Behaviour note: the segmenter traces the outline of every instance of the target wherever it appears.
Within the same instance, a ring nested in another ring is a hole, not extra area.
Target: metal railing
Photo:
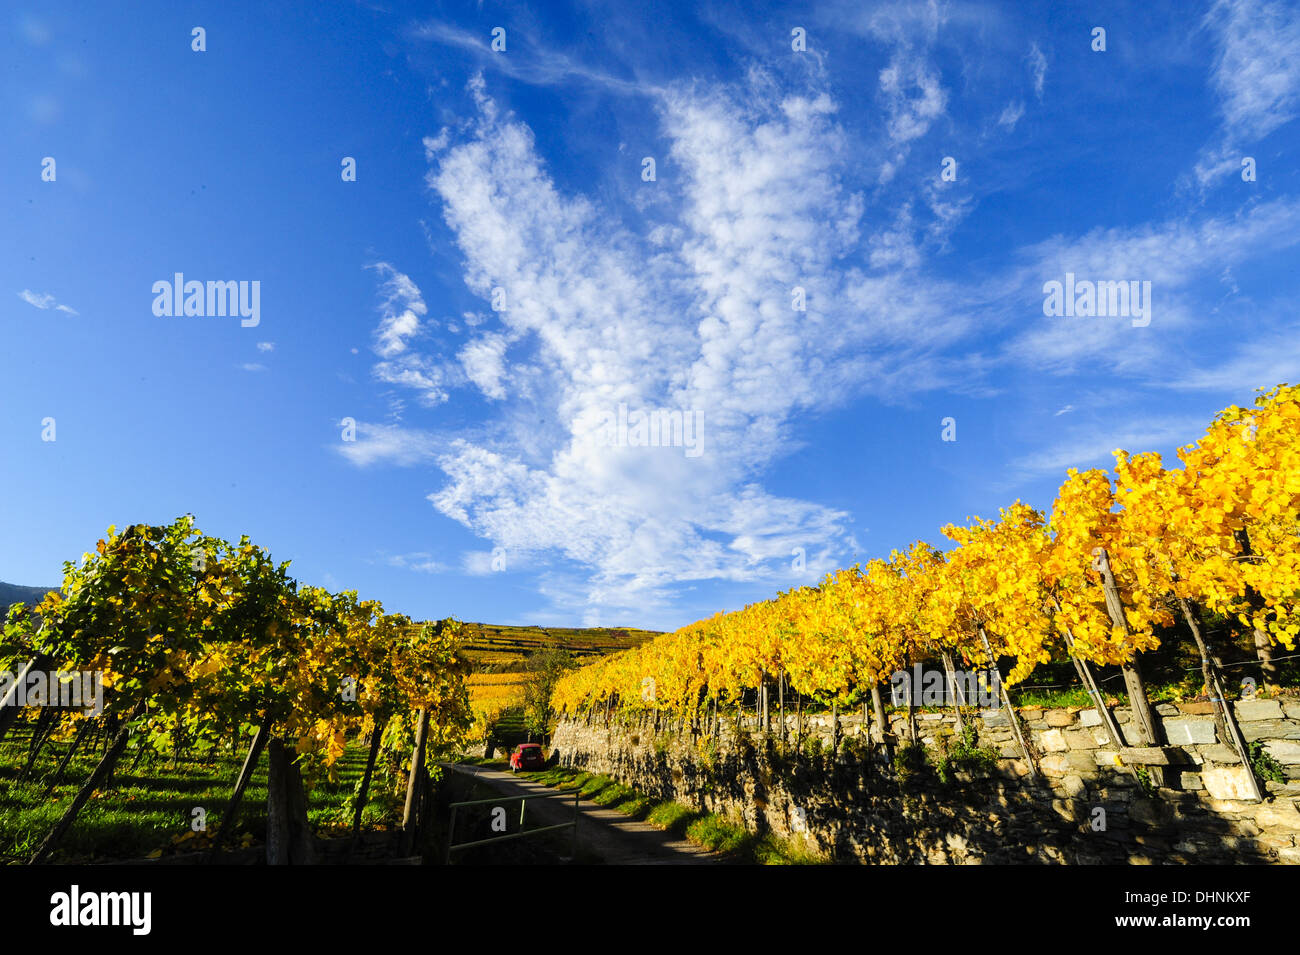
[[[522,831],[525,819],[527,801],[531,799],[551,799],[564,797],[563,793],[530,794],[523,796],[501,796],[493,798],[455,802],[450,804],[451,810],[444,864],[450,864],[452,852],[460,850],[569,828],[573,829],[572,856],[576,862],[578,841],[579,792],[574,790],[574,817],[572,821]],[[459,807],[483,805],[499,806],[504,803],[520,801],[519,823],[521,831],[458,844],[454,843],[455,827]]]

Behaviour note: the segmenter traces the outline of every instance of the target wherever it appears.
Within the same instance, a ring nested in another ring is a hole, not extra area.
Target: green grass
[[[243,759],[221,756],[207,763],[146,758],[131,770],[136,755],[129,751],[118,764],[112,786],[93,795],[63,838],[53,862],[117,861],[204,847],[204,835],[192,830],[195,808],[204,810],[207,838],[217,833]],[[69,764],[62,783],[47,797],[45,791],[66,743],[50,743],[40,755],[33,778],[19,783],[17,777],[26,760],[26,743],[9,739],[0,745],[0,862],[25,862],[62,815],[102,754],[77,753]],[[346,831],[351,825],[351,799],[364,770],[366,750],[351,746],[337,765],[335,780],[321,779],[308,791],[308,817],[317,835],[324,837]],[[266,762],[264,757],[245,792],[236,825],[226,848],[264,843],[266,824]],[[377,771],[363,817],[363,828],[383,828],[393,823],[402,806],[389,777]]]
[[[822,864],[825,860],[796,843],[771,834],[759,836],[714,813],[704,813],[676,801],[659,801],[606,775],[565,768],[553,768],[520,776],[549,787],[571,792],[575,790],[596,804],[613,809],[728,857],[728,861],[753,864]]]
[[[654,805],[647,814],[646,821],[658,828],[680,836],[686,836],[687,830],[698,814],[687,806],[677,802],[661,802]]]
[[[1073,707],[1093,707],[1092,698],[1082,686],[1074,687],[1018,690],[1014,688],[1008,688],[1013,702],[1017,708],[1030,707],[1055,708]]]

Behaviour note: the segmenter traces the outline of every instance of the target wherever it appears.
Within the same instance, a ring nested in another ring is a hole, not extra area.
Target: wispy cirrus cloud
[[[1042,102],[1048,65],[1047,59],[1035,41],[1031,46],[1026,58],[1030,69],[1034,91],[1038,100]]]
[[[1209,81],[1218,99],[1222,126],[1215,143],[1205,148],[1197,162],[1193,173],[1201,187],[1239,171],[1242,149],[1266,137],[1276,129],[1293,121],[1300,112],[1300,8],[1283,0],[1216,0],[1206,15],[1203,24],[1211,31],[1216,52]]]
[[[435,155],[429,180],[465,259],[467,286],[486,299],[499,286],[509,301],[493,325],[476,328],[457,357],[467,380],[504,408],[493,433],[452,440],[436,460],[449,481],[429,498],[437,509],[514,555],[551,551],[591,571],[583,583],[547,577],[552,594],[582,592],[582,602],[612,608],[654,605],[684,581],[712,579],[753,580],[787,567],[792,548],[803,547],[813,567],[851,542],[844,512],[769,493],[752,479],[756,471],[792,449],[791,415],[861,388],[851,354],[885,331],[863,321],[847,332],[836,316],[850,306],[845,289],[868,301],[876,291],[834,264],[856,242],[863,203],[839,182],[850,156],[834,126],[834,105],[825,94],[787,96],[775,102],[737,90],[672,89],[657,106],[674,166],[683,176],[683,199],[671,227],[638,236],[610,223],[587,199],[562,196],[548,178],[527,127],[500,113],[479,79],[473,86],[479,113],[471,136]],[[674,449],[610,448],[591,440],[596,427],[620,405],[701,411],[708,450],[695,460]],[[805,289],[807,311],[792,308],[792,288]],[[715,187],[723,170],[730,187],[721,195]]]
[[[1170,376],[1165,385],[1179,391],[1208,391],[1247,396],[1255,389],[1283,382],[1300,382],[1300,325],[1288,316],[1285,320],[1266,324],[1255,337],[1240,341],[1213,366],[1191,368],[1181,374]]]
[[[375,352],[385,359],[391,359],[407,351],[410,340],[421,331],[420,316],[427,315],[427,309],[419,289],[411,279],[386,262],[379,262],[370,267],[383,277],[379,292],[385,297],[380,307],[382,318],[375,336]]]
[[[54,295],[47,293],[39,293],[26,289],[17,293],[18,297],[27,303],[41,310],[48,310],[52,309],[73,315],[80,314],[75,309],[67,305],[58,303]]]
[[[416,25],[411,32],[414,38],[455,48],[476,58],[481,65],[491,67],[507,75],[533,84],[550,86],[580,81],[620,92],[656,92],[656,87],[634,80],[618,77],[564,54],[530,44],[530,30],[506,31],[505,39],[507,56],[493,50],[491,33],[475,33],[444,21],[430,20]]]
[[[906,158],[912,143],[926,135],[934,122],[945,114],[949,95],[943,86],[939,70],[931,54],[931,49],[945,20],[945,8],[934,2],[921,5],[886,5],[873,9],[866,15],[865,28],[870,36],[893,47],[890,60],[878,74],[878,96],[883,108],[885,129],[891,153],[881,167],[878,180],[883,185],[892,180]]]
[[[1217,329],[1223,318],[1207,314],[1202,304],[1204,288],[1220,284],[1224,268],[1300,245],[1300,200],[1287,198],[1256,204],[1234,214],[1218,216],[1181,215],[1164,221],[1126,228],[1094,229],[1081,236],[1060,236],[1017,251],[1021,263],[998,279],[1020,304],[1021,314],[1034,319],[1025,331],[1008,340],[1003,355],[1019,364],[1069,372],[1084,362],[1140,377],[1158,372],[1162,378],[1177,382],[1199,374],[1196,365],[1177,367],[1196,353],[1187,347],[1208,330]],[[1152,315],[1150,327],[1136,329],[1124,318],[1044,318],[1041,311],[1044,282],[1062,279],[1067,271],[1081,279],[1151,281]]]
[[[419,391],[422,404],[437,405],[448,398],[446,369],[442,363],[411,349],[412,344],[426,333],[425,323],[422,319],[428,311],[420,289],[410,277],[387,262],[378,262],[368,266],[382,277],[379,289],[382,300],[378,308],[381,318],[374,334],[373,351],[382,359],[373,366],[373,374],[379,381]]]
[[[1009,130],[1013,130],[1023,116],[1025,111],[1025,104],[1021,101],[1017,101],[1006,105],[998,120],[998,125],[1003,127]]]
[[[466,288],[485,301],[502,289],[507,306],[464,325],[465,339],[444,354],[384,312],[376,335],[402,344],[375,367],[382,381],[442,396],[461,388],[492,409],[487,421],[442,437],[395,428],[366,432],[351,453],[356,463],[433,463],[446,479],[427,499],[440,512],[510,554],[557,556],[539,586],[556,603],[610,613],[658,609],[695,580],[786,582],[791,549],[805,550],[810,570],[829,569],[856,545],[846,512],[764,487],[764,470],[798,449],[800,419],[869,394],[887,403],[937,389],[986,395],[992,368],[1067,378],[1085,366],[1144,383],[1172,362],[1187,388],[1212,386],[1193,348],[1170,359],[1170,337],[1202,333],[1217,319],[1204,313],[1202,288],[1237,263],[1296,243],[1296,202],[1279,198],[1216,217],[1183,210],[1154,223],[1087,229],[1022,246],[974,278],[936,267],[950,237],[974,206],[970,191],[946,188],[933,176],[886,191],[857,171],[861,158],[840,123],[839,106],[815,77],[789,85],[753,68],[740,82],[669,84],[651,96],[674,178],[655,201],[634,203],[644,220],[629,226],[601,200],[557,187],[528,127],[489,96],[482,76],[471,81],[472,117],[425,140],[429,185],[460,254]],[[884,162],[894,168],[947,112],[948,94],[929,55],[944,16],[934,4],[917,12],[897,7],[871,21],[870,35],[891,44],[877,99],[886,135]],[[1152,280],[1155,298],[1153,327],[1058,321],[1042,315],[1042,284],[1068,271],[1087,278]],[[592,437],[618,405],[701,411],[708,451],[695,460],[667,449],[610,448]],[[1170,417],[1094,432],[1076,413],[1060,444],[1013,460],[1012,473],[1031,476],[1108,456],[1118,442],[1144,448],[1186,430],[1192,422]],[[1025,103],[1000,99],[983,122],[1014,129]],[[1048,58],[1032,43],[1028,59],[1034,96],[1043,96]],[[919,18],[921,28],[904,34],[889,17]],[[1228,378],[1257,372],[1246,353]],[[384,286],[407,288],[386,272]]]
[[[391,567],[408,570],[419,573],[440,574],[452,569],[451,565],[437,559],[430,552],[414,552],[410,553],[390,555],[384,559],[384,563]]]
[[[1111,468],[1114,464],[1114,452],[1121,449],[1136,453],[1154,448],[1175,448],[1195,441],[1205,430],[1204,416],[1162,416],[1134,415],[1127,421],[1116,422],[1112,419],[1089,425],[1080,425],[1068,431],[1064,437],[1041,450],[1010,461],[1010,470],[1026,475],[1064,476],[1068,469]]]
[[[443,441],[434,434],[416,429],[408,429],[395,424],[385,424],[357,421],[355,440],[345,440],[331,447],[354,465],[365,467],[381,463],[399,466],[409,466],[434,459],[443,449]]]

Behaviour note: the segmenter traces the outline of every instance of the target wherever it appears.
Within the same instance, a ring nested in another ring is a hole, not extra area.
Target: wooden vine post
[[[113,768],[125,749],[130,735],[130,721],[144,708],[141,702],[127,719],[123,720],[112,742],[91,775],[78,792],[72,803],[42,842],[30,860],[28,864],[40,864],[47,861],[85,804],[104,781],[109,778]]]
[[[83,720],[81,725],[74,739],[58,765],[51,781],[44,792],[42,797],[48,797],[61,782],[67,765],[95,722],[94,718],[87,716]]]
[[[884,742],[888,729],[880,686],[877,682],[871,687],[871,695],[874,719],[880,742]]]
[[[1108,707],[1087,661],[1075,652],[1075,646],[1072,632],[1067,625],[1061,628],[1069,654],[1076,670],[1098,713],[1100,721],[1112,744],[1121,752],[1126,748],[1126,742],[1112,711]],[[1135,782],[1141,783],[1136,767],[1125,763],[1124,767]],[[1059,601],[1052,597],[1057,610],[1062,610]]]
[[[368,794],[382,739],[384,727],[377,718],[372,730],[366,766],[360,789],[357,796],[354,812],[352,829],[354,846],[359,836],[363,812],[368,800]]]
[[[220,827],[206,860],[209,863],[213,862],[233,829],[243,796],[270,735],[272,724],[272,718],[268,712],[259,726],[247,753],[230,800],[226,809],[223,813]]]
[[[786,742],[785,697],[784,691],[785,687],[785,674],[783,670],[779,677],[778,691],[779,701],[780,736],[781,752],[784,753]]]
[[[291,748],[278,738],[272,738],[268,745],[268,801],[266,854],[268,865],[295,865],[314,864],[316,860],[314,842],[307,815],[307,802],[302,779]]]
[[[1274,661],[1271,641],[1267,633],[1257,624],[1252,621],[1254,642],[1265,685],[1276,684],[1278,677],[1277,665]],[[1260,559],[1254,554],[1247,529],[1241,528],[1233,533],[1239,548],[1238,560],[1251,561]],[[1252,610],[1257,612],[1263,608],[1265,602],[1254,588],[1247,586],[1245,595],[1248,603]]]
[[[33,732],[29,742],[28,755],[25,765],[17,777],[17,781],[21,782],[27,778],[34,766],[38,757],[54,730],[56,709],[49,705],[42,705],[41,711],[33,728]]]
[[[1146,746],[1160,746],[1161,735],[1148,697],[1137,654],[1132,659],[1121,667],[1129,697],[1131,710],[1140,741]],[[1106,606],[1113,626],[1123,629],[1127,635],[1130,631],[1105,548],[1097,547],[1092,552],[1094,559],[1092,565],[1101,575]]]
[[[904,661],[904,674],[909,677],[903,681],[903,685],[906,707],[906,719],[909,737],[909,741],[914,744],[919,741],[919,732],[916,720],[914,694],[915,689],[912,684],[911,673],[913,672],[910,668],[911,661],[910,657]]]
[[[957,683],[954,661],[950,653],[944,650],[941,655],[948,686],[953,696],[952,701],[955,717],[955,723],[958,734],[963,734],[965,728],[961,708],[965,704],[964,695]]]
[[[16,704],[20,688],[25,689],[28,678],[32,672],[47,670],[53,661],[49,655],[37,654],[31,658],[18,675],[0,703],[0,742],[4,739],[17,717],[20,707]]]
[[[1241,763],[1254,799],[1258,802],[1263,802],[1263,793],[1250,761],[1248,748],[1230,704],[1227,700],[1217,660],[1210,652],[1187,598],[1179,596],[1178,601],[1182,614],[1192,633],[1201,655],[1203,676],[1214,705],[1218,727],[1232,745]]]
[[[1034,780],[1038,779],[1039,773],[1025,738],[1020,722],[1010,698],[1009,694],[998,670],[998,662],[992,651],[991,646],[984,628],[980,625],[979,633],[988,658],[989,669],[997,674],[1001,698],[1019,748],[1025,760],[1030,778]]]
[[[1105,730],[1116,747],[1122,749],[1126,744],[1123,736],[1111,710],[1107,705],[1088,663],[1075,652],[1075,646],[1072,632],[1068,626],[1062,626],[1062,631],[1067,648],[1081,681],[1093,702]],[[1053,597],[1053,602],[1058,612],[1062,611],[1059,600]]]
[[[404,857],[409,855],[414,843],[415,828],[418,823],[418,801],[425,760],[425,752],[430,716],[428,708],[421,708],[419,713],[414,752],[413,752],[403,816],[400,854]]]

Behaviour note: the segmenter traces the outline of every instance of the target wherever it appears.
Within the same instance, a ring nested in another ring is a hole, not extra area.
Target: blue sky
[[[1113,448],[1166,452],[1195,439],[1216,410],[1300,374],[1296,307],[1300,229],[1300,14],[1293,3],[1240,0],[1207,4],[380,4],[136,4],[128,17],[106,5],[21,4],[5,15],[0,164],[5,228],[0,234],[0,580],[47,585],[113,523],[165,522],[189,511],[209,534],[252,537],[309,582],[353,590],[417,617],[668,628],[817,579],[827,569],[879,555],[1017,499],[1048,508],[1067,467],[1108,466]],[[181,271],[187,280],[260,282],[257,326],[230,316],[155,316],[153,285]],[[1150,281],[1149,317],[1044,315],[1045,283]],[[678,410],[699,426],[694,452],[671,434],[653,447],[617,435],[618,406],[631,417]],[[356,159],[356,182],[342,179],[343,157]]]

